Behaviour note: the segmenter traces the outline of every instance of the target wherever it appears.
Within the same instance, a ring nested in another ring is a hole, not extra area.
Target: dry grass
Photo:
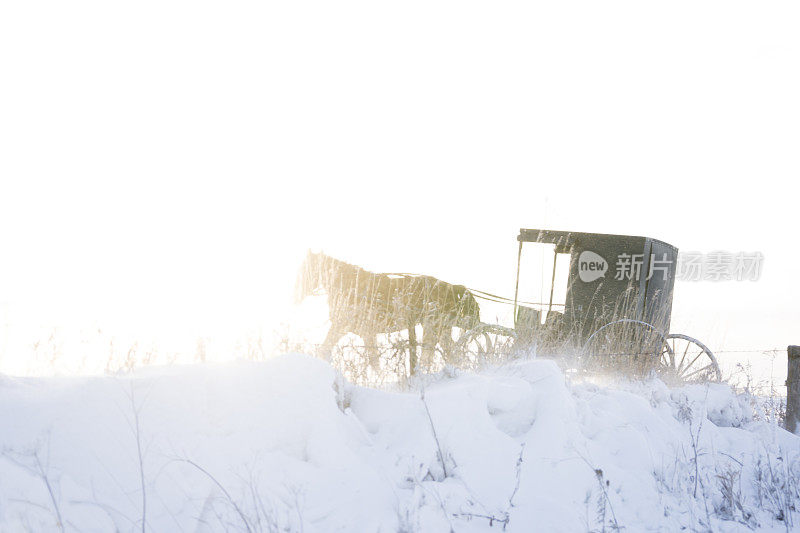
[[[351,382],[372,386],[407,383],[412,376],[412,360],[416,361],[417,374],[436,374],[450,369],[478,370],[486,366],[501,365],[520,358],[539,357],[551,358],[566,370],[587,373],[617,374],[635,378],[647,378],[657,375],[666,381],[676,383],[680,381],[667,366],[664,357],[665,336],[653,327],[641,322],[625,320],[601,328],[610,322],[633,315],[635,302],[628,292],[612,305],[600,306],[607,311],[602,316],[586,317],[586,322],[566,324],[561,313],[552,313],[544,324],[537,321],[519,322],[515,330],[483,323],[474,328],[461,328],[457,323],[444,321],[432,310],[429,322],[436,330],[433,335],[425,335],[425,324],[415,327],[416,350],[412,351],[408,331],[396,325],[362,323],[353,327],[364,335],[348,334],[335,342],[318,344],[283,341],[283,351],[303,351],[317,354],[327,359]],[[328,303],[333,307],[332,315],[352,313],[348,306],[336,307],[336,301]],[[656,323],[667,323],[666,317],[656,317]],[[707,377],[698,374],[699,381]]]

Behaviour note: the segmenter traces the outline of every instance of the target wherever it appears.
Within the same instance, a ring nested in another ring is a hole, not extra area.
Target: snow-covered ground
[[[527,360],[475,373],[455,373],[430,380],[423,391],[390,392],[356,387],[342,381],[326,362],[303,355],[286,355],[265,362],[150,368],[122,377],[0,379],[0,530],[5,531],[425,531],[645,531],[705,531],[788,530],[800,521],[796,511],[800,478],[800,438],[755,415],[750,400],[721,385],[696,385],[670,390],[662,383],[571,383],[551,360]]]

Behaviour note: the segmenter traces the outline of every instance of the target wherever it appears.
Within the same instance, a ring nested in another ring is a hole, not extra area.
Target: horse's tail
[[[463,319],[470,328],[473,328],[480,324],[480,307],[478,301],[469,289],[462,285],[456,285],[455,288],[458,301],[459,318]]]

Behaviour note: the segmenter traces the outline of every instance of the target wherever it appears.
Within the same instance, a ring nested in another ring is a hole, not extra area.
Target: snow
[[[587,382],[567,378],[552,360],[523,360],[473,373],[452,371],[404,391],[375,390],[346,383],[327,362],[295,353],[266,361],[146,368],[129,375],[86,378],[0,378],[0,531],[141,531],[143,513],[148,531],[584,531],[623,528],[627,531],[750,531],[785,531],[800,520],[791,507],[798,502],[800,438],[755,415],[751,399],[722,384],[694,385],[671,389],[659,380]]]

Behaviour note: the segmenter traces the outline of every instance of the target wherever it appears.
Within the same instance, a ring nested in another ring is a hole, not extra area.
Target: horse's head
[[[314,253],[309,250],[301,266],[298,271],[295,287],[295,303],[299,304],[308,296],[314,292],[320,284],[320,275],[321,269],[320,265],[323,254],[319,253]]]

